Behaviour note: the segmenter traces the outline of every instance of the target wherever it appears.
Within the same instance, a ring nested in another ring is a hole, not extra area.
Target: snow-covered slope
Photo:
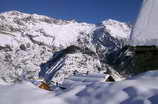
[[[129,25],[125,24],[127,23],[122,23],[118,21],[110,19],[107,21],[103,21],[102,23],[105,27],[108,33],[109,32],[110,33],[112,37],[118,38],[122,38],[120,39],[124,38],[128,39],[129,37],[129,35],[131,31],[129,28]]]
[[[8,11],[10,12],[1,13],[0,16],[0,80],[1,83],[15,83],[15,81],[23,79],[23,78],[30,79],[38,78],[38,74],[40,70],[40,64],[45,63],[52,58],[53,54],[57,52],[57,51],[61,51],[72,45],[76,46],[82,49],[82,51],[75,53],[65,54],[65,62],[63,68],[63,72],[66,76],[70,74],[76,70],[80,72],[93,71],[106,70],[106,67],[103,68],[102,62],[100,62],[100,58],[104,59],[104,55],[108,49],[112,49],[116,46],[121,47],[120,43],[121,43],[120,39],[128,38],[130,31],[130,29],[127,24],[112,20],[103,21],[100,25],[91,24],[83,23],[79,23],[75,21],[66,21],[35,14],[29,14],[23,13],[16,11]],[[96,54],[94,56],[88,55],[92,53],[91,52]],[[109,43],[112,48],[108,47]],[[96,30],[98,34],[94,34]],[[84,63],[84,66],[79,63]]]
[[[35,14],[26,14],[15,11],[9,11],[11,12],[6,12],[1,14],[0,17],[1,34],[3,38],[1,38],[1,45],[3,46],[7,44],[13,45],[17,45],[21,42],[30,43],[30,41],[37,44],[50,45],[61,46],[59,45],[66,46],[67,46],[74,42],[77,38],[76,37],[80,35],[81,32],[87,33],[95,26],[90,24],[84,23],[78,23],[74,21],[70,21],[58,20],[53,18],[45,17],[47,16],[42,16]],[[5,33],[6,31],[6,34],[2,34]]]

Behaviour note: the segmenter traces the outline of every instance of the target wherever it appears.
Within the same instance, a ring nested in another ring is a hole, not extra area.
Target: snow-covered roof
[[[95,73],[92,73],[88,74],[81,74],[73,75],[65,79],[66,80],[78,81],[83,82],[102,82],[108,79],[110,75],[106,74]]]
[[[131,45],[135,46],[138,45],[140,46],[145,45],[147,46],[152,45],[156,45],[157,47],[158,43],[158,19],[157,21],[158,17],[158,12],[157,14],[158,8],[158,0],[144,0],[142,4],[142,8],[141,9],[138,17],[135,26],[131,35]]]

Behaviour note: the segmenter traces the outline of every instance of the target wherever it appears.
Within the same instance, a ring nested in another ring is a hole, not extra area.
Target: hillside
[[[65,54],[65,62],[63,66],[56,76],[58,78],[53,81],[61,81],[65,77],[72,74],[76,70],[81,73],[90,72],[104,72],[107,70],[104,64],[100,60],[104,60],[106,52],[113,50],[114,48],[118,48],[122,47],[122,40],[128,39],[130,33],[130,29],[128,25],[114,20],[106,20],[98,24],[80,23],[74,20],[69,21],[52,18],[45,16],[34,14],[29,14],[23,13],[16,11],[8,11],[10,12],[1,13],[0,16],[0,76],[0,83],[2,84],[13,83],[24,78],[29,79],[37,79],[41,64],[45,63],[51,59],[55,53],[60,52],[68,47],[72,46],[76,46],[82,50],[71,53]]]

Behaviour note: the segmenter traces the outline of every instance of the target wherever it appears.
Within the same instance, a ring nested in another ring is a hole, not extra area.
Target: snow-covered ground
[[[0,104],[66,104],[63,100],[54,96],[54,94],[45,90],[39,89],[36,85],[35,87],[32,83],[28,82],[23,82],[21,83],[9,86],[0,86]]]
[[[47,91],[40,89],[32,84],[32,83],[26,81],[12,85],[8,86],[0,86],[0,104],[157,104],[158,102],[158,98],[157,100],[158,94],[158,71],[150,71],[129,79],[118,82],[79,82],[67,83],[69,84],[69,88],[64,90],[57,88],[53,90],[55,91]]]
[[[77,91],[74,95],[78,97],[73,101],[78,104],[82,103],[85,104],[126,104],[157,104],[158,100],[157,98],[158,96],[158,92],[157,81],[158,71],[151,71],[142,74],[130,79],[121,81],[119,82],[107,82],[103,83],[93,82],[92,83],[88,82],[89,83],[85,82],[79,83],[78,82],[73,84],[70,86],[70,93],[73,88],[81,88],[81,91]],[[66,93],[68,93],[67,91]]]

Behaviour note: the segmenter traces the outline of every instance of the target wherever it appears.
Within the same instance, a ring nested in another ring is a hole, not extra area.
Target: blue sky
[[[131,22],[132,24],[135,20],[141,5],[142,0],[0,0],[0,12],[3,12],[13,10],[17,10],[22,12],[31,13],[35,13],[52,17],[69,20],[72,19],[82,22],[82,21],[90,23],[98,23],[106,19],[113,19],[126,22]]]

